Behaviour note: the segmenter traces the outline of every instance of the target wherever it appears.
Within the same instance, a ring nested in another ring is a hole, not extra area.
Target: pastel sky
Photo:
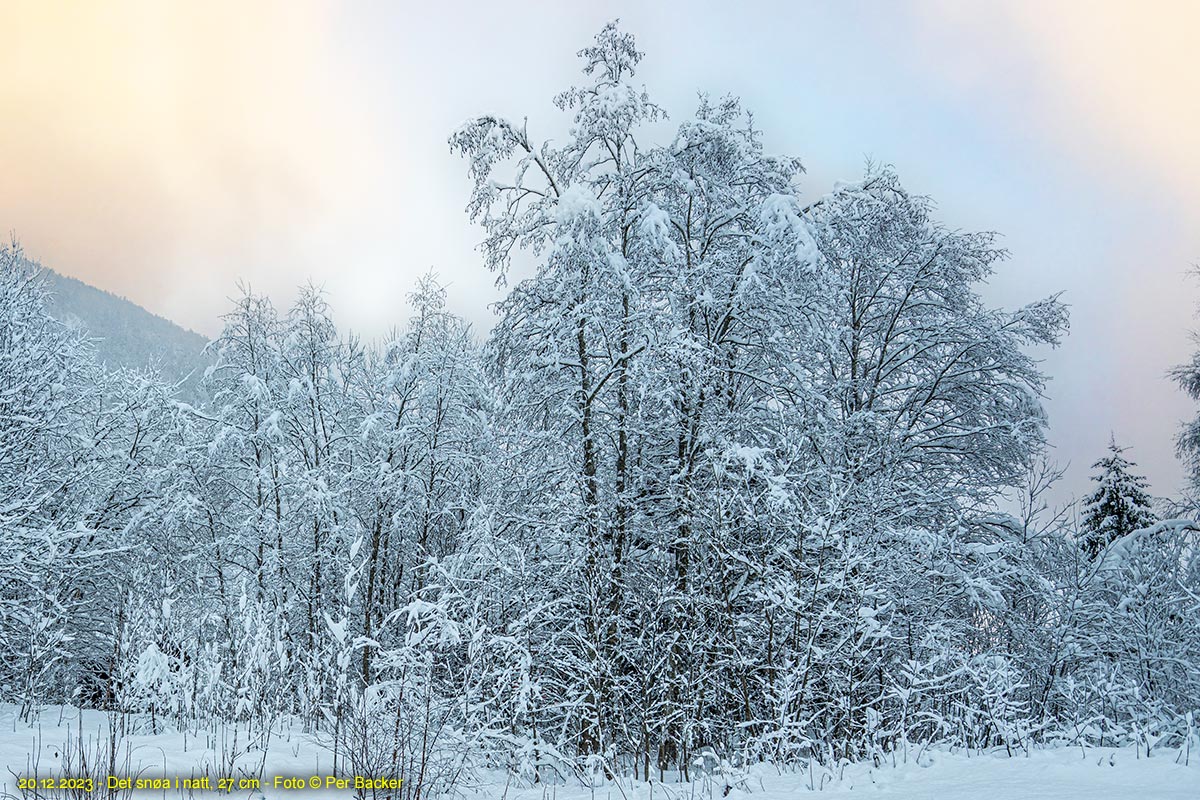
[[[677,120],[691,111],[697,90],[738,94],[755,113],[770,150],[799,155],[808,167],[806,191],[822,195],[834,181],[858,177],[867,158],[894,164],[911,190],[933,195],[948,226],[1000,230],[1012,257],[984,291],[994,303],[1015,306],[1060,290],[1072,309],[1072,332],[1062,349],[1045,353],[1054,458],[1071,465],[1064,491],[1080,492],[1111,434],[1128,446],[1160,495],[1175,492],[1182,476],[1173,454],[1173,433],[1195,408],[1163,375],[1187,356],[1200,283],[1187,275],[1200,253],[1200,61],[1194,42],[1200,6],[1190,2],[698,2],[355,3],[117,0],[95,3],[8,1],[0,9],[0,113],[0,227],[14,231],[32,257],[208,335],[215,334],[239,279],[287,304],[299,282],[324,284],[343,326],[376,337],[405,318],[404,296],[418,276],[432,267],[449,284],[453,307],[485,331],[493,320],[487,305],[500,295],[473,248],[479,237],[463,213],[468,187],[462,164],[450,155],[445,137],[463,119],[485,111],[529,117],[531,130],[560,135],[564,128],[549,99],[576,78],[576,53],[607,20],[618,16],[648,54],[639,77]]]

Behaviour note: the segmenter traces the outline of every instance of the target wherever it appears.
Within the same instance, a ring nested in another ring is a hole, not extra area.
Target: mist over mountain
[[[200,377],[210,360],[202,353],[209,340],[151,312],[126,299],[42,266],[53,297],[48,310],[61,322],[86,329],[93,338],[98,362],[110,369],[129,368],[137,369],[154,368],[168,381],[181,382],[180,393],[187,400],[197,399]]]

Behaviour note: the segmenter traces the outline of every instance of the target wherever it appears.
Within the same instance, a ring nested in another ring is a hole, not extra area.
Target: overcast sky
[[[692,111],[696,90],[738,94],[755,113],[769,150],[801,156],[808,170],[806,192],[821,195],[837,180],[855,180],[867,158],[894,164],[910,190],[933,196],[948,226],[1000,231],[1012,256],[984,292],[993,303],[1012,307],[1060,290],[1072,308],[1072,332],[1063,348],[1046,355],[1054,457],[1071,465],[1066,490],[1085,490],[1089,468],[1114,433],[1162,494],[1174,493],[1181,479],[1171,440],[1193,406],[1163,375],[1186,357],[1200,283],[1187,275],[1200,253],[1200,60],[1193,41],[1200,19],[1197,3],[1015,2],[1010,3],[606,2],[471,3],[143,2],[66,3],[10,1],[0,6],[0,169],[0,226],[15,232],[29,254],[53,268],[124,296],[204,334],[213,335],[239,279],[287,304],[297,284],[310,279],[327,287],[341,325],[375,337],[405,318],[404,296],[419,274],[434,268],[450,286],[452,306],[486,332],[498,292],[473,248],[479,237],[463,213],[469,182],[445,140],[459,122],[482,111],[529,117],[531,132],[563,130],[550,98],[575,80],[577,52],[607,20],[618,16],[647,53],[639,78],[677,120]]]

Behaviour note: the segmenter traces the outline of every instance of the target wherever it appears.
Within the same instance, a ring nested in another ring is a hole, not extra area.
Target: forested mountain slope
[[[168,382],[182,381],[181,394],[188,399],[194,399],[206,361],[202,354],[208,340],[204,337],[150,312],[129,300],[54,271],[43,266],[51,294],[48,309],[59,321],[85,329],[94,340],[97,361],[110,369],[155,367]]]

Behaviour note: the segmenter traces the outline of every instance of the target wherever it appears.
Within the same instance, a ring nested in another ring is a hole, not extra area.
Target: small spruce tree
[[[1109,544],[1135,530],[1152,525],[1157,519],[1151,508],[1151,498],[1147,491],[1147,480],[1131,471],[1137,465],[1122,455],[1125,450],[1110,439],[1109,455],[1092,464],[1100,472],[1092,476],[1098,487],[1086,498],[1082,528],[1081,544],[1089,558],[1093,559]]]

